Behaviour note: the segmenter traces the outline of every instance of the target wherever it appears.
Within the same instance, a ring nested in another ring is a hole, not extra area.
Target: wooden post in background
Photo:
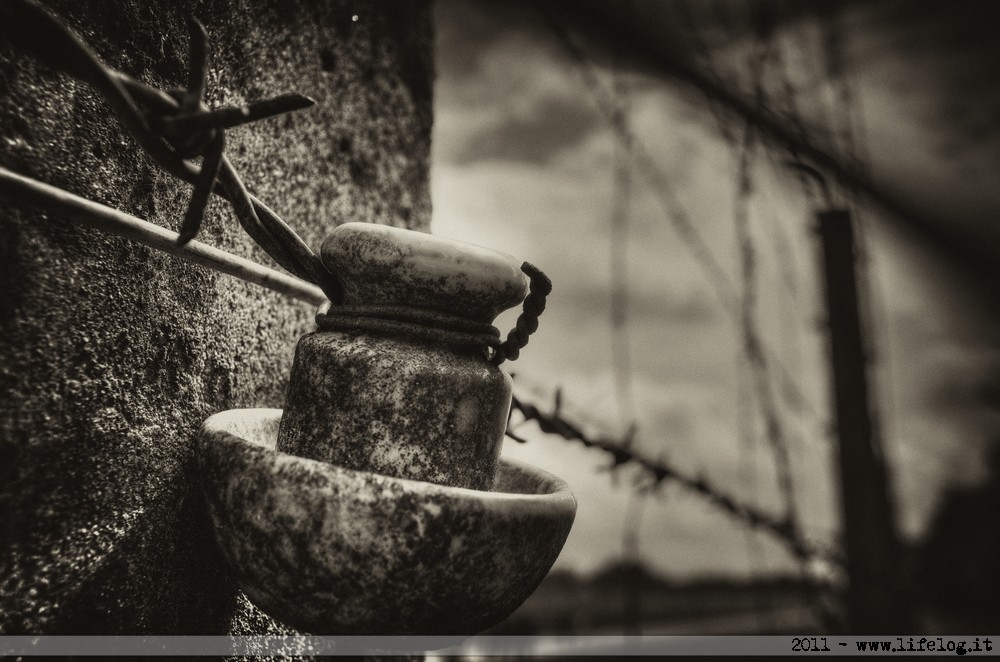
[[[855,259],[855,245],[851,214],[848,210],[833,209],[818,212],[818,229],[822,245],[834,399],[839,453],[843,537],[849,578],[847,606],[850,634],[905,634],[913,632],[913,619],[904,592],[899,539],[896,531],[886,464],[874,429],[868,389],[867,362],[859,306]]]

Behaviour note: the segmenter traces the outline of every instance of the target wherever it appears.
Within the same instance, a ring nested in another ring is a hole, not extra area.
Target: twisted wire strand
[[[651,187],[665,212],[667,220],[682,240],[681,245],[685,247],[698,264],[727,316],[739,329],[740,323],[739,299],[735,286],[710,249],[673,189],[672,185],[624,118],[614,112],[611,96],[603,89],[591,61],[547,3],[539,2],[536,6],[544,22],[574,61],[587,88],[605,119],[620,136],[632,155],[639,173]],[[761,344],[761,348],[768,356],[785,403],[798,415],[818,419],[821,415],[795,377],[782,362],[775,357],[772,349]]]
[[[13,193],[43,207],[165,252],[185,258],[208,268],[235,276],[251,283],[271,289],[313,305],[319,304],[323,296],[322,290],[296,279],[194,241],[185,246],[177,246],[175,233],[105,206],[84,199],[52,186],[16,174],[0,167],[0,192]],[[559,414],[559,397],[557,392],[557,413],[545,415],[537,405],[520,398],[513,398],[512,405],[526,420],[535,420],[543,432],[578,441],[589,447],[595,447],[612,455],[614,468],[632,462],[644,468],[657,485],[667,480],[673,480],[708,499],[712,504],[740,519],[763,528],[782,539],[795,554],[840,562],[838,555],[825,551],[789,534],[788,528],[780,519],[738,502],[707,483],[704,478],[690,476],[661,460],[653,460],[627,448],[625,443],[605,438],[588,436],[582,429]],[[507,435],[520,443],[526,440],[509,429]],[[370,317],[376,319],[390,311],[373,310]],[[496,340],[495,332],[489,334]]]
[[[190,20],[191,56],[187,90],[169,94],[107,67],[87,45],[55,16],[32,0],[7,0],[0,4],[0,31],[6,40],[47,66],[90,85],[106,100],[112,111],[139,146],[154,162],[171,175],[196,185],[177,242],[182,245],[197,235],[211,192],[230,201],[241,227],[279,264],[292,274],[320,286],[334,302],[340,299],[339,281],[323,266],[318,257],[284,221],[248,193],[238,174],[223,152],[225,128],[313,105],[314,101],[300,95],[285,95],[243,108],[232,108],[209,111],[201,101],[207,77],[207,35],[203,26],[194,19]],[[204,157],[202,167],[197,167],[185,160],[200,155]]]
[[[673,466],[663,459],[652,459],[628,447],[627,443],[604,437],[588,435],[577,425],[557,413],[549,414],[543,412],[535,405],[515,396],[512,400],[512,408],[517,410],[526,421],[534,420],[542,432],[559,436],[608,453],[612,458],[611,470],[630,463],[637,465],[651,478],[654,488],[671,481],[696,494],[714,506],[747,525],[768,532],[784,545],[796,558],[805,560],[816,559],[842,566],[843,560],[839,551],[829,549],[807,540],[800,530],[785,517],[768,513],[752,505],[743,503],[712,484],[703,476],[690,474]],[[524,439],[515,435],[516,440]]]
[[[15,173],[0,166],[0,196],[9,196],[59,216],[126,239],[258,286],[266,288],[314,306],[322,304],[328,299],[321,289],[296,277],[278,271],[194,240],[183,245],[178,245],[176,233],[118,210],[78,196],[57,187]]]
[[[540,269],[525,261],[520,268],[529,277],[529,292],[522,305],[522,312],[516,321],[515,328],[510,331],[505,341],[496,347],[492,362],[497,367],[507,360],[516,360],[519,356],[520,349],[526,346],[530,335],[537,330],[539,317],[545,309],[546,303],[546,297],[552,292],[552,282]]]
[[[740,327],[743,340],[743,348],[755,385],[754,394],[765,425],[765,437],[770,448],[780,490],[783,498],[786,518],[791,527],[798,528],[797,504],[789,450],[773,387],[769,360],[763,349],[758,319],[758,252],[752,231],[749,212],[750,199],[754,192],[752,165],[757,135],[753,122],[745,121],[742,139],[738,149],[734,218],[734,227],[739,251],[740,273],[743,287],[740,305]],[[764,11],[756,21],[754,52],[749,64],[750,74],[753,84],[755,109],[760,110],[769,103],[763,83],[765,68],[774,47],[772,36],[776,16]]]
[[[336,306],[323,305],[315,318],[320,329],[371,331],[464,347],[479,348],[488,353],[496,350],[501,344],[499,331],[492,325],[437,311],[420,309],[399,305],[372,304],[368,305],[345,304]]]
[[[0,32],[6,40],[50,68],[89,84],[105,99],[116,116],[143,151],[166,172],[195,186],[176,243],[181,247],[196,237],[212,192],[229,201],[242,228],[271,258],[293,275],[320,287],[332,303],[341,304],[343,292],[338,276],[327,269],[315,253],[288,224],[262,202],[250,194],[225,153],[224,129],[314,105],[313,100],[298,94],[287,94],[240,107],[208,108],[202,101],[207,83],[208,61],[208,39],[206,29],[194,18],[189,19],[191,60],[186,90],[165,92],[106,66],[85,42],[49,11],[32,0],[6,0],[0,3]],[[526,263],[522,267],[531,281],[531,292],[524,303],[524,311],[504,343],[497,343],[489,333],[481,334],[481,344],[495,351],[491,360],[496,364],[515,359],[535,330],[552,282],[538,269]],[[187,159],[203,156],[201,168],[189,163]]]

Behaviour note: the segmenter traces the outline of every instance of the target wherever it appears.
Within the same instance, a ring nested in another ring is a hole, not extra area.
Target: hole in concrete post
[[[320,57],[321,67],[325,72],[333,72],[336,68],[337,59],[335,54],[330,48],[322,48],[319,53]]]

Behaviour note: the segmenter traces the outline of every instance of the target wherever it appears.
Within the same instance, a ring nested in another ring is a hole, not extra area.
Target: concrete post
[[[239,600],[217,557],[191,476],[193,435],[207,415],[234,407],[281,406],[296,339],[313,326],[310,307],[123,240],[2,199],[0,217],[0,633],[249,634],[275,630],[275,624]],[[336,223],[353,220],[429,229],[428,168],[433,70],[429,2],[384,4],[290,0],[231,0],[151,3],[133,0],[81,3],[63,0],[47,4],[89,43],[109,65],[162,88],[183,86],[188,55],[186,18],[193,14],[207,26],[211,46],[210,103],[229,105],[293,90],[317,99],[316,108],[228,132],[227,152],[253,193],[279,213],[315,248]],[[89,88],[50,71],[0,43],[0,165],[176,230],[191,189],[154,168]],[[245,236],[225,203],[213,201],[200,240],[268,265],[269,259]]]
[[[900,542],[896,532],[887,468],[874,427],[868,392],[867,364],[859,306],[855,262],[854,236],[850,211],[829,209],[816,215],[822,246],[825,287],[830,330],[830,352],[839,455],[843,534],[849,580],[847,603],[849,631],[853,634],[872,634],[913,631],[913,622],[909,605],[904,597]]]

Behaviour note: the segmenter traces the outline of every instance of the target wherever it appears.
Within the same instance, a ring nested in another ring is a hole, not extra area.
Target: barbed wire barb
[[[340,302],[341,290],[338,279],[324,267],[318,257],[287,224],[261,202],[250,195],[231,162],[225,157],[223,132],[227,128],[313,105],[312,100],[299,94],[284,95],[238,108],[209,109],[204,103],[208,69],[208,36],[204,27],[192,17],[189,21],[191,56],[186,90],[165,92],[106,66],[82,39],[53,14],[33,0],[7,0],[0,4],[0,33],[9,43],[48,67],[86,83],[99,93],[136,143],[164,171],[195,186],[178,238],[180,246],[197,236],[211,192],[228,200],[243,229],[282,267],[294,275],[320,287],[333,302]],[[193,166],[187,159],[203,156],[202,167]]]
[[[700,474],[692,475],[667,462],[663,455],[656,459],[647,456],[636,450],[625,448],[620,440],[607,437],[587,434],[576,424],[560,416],[545,413],[536,405],[514,396],[512,400],[512,408],[516,409],[526,421],[534,421],[542,432],[580,443],[585,447],[598,449],[611,455],[612,463],[607,469],[614,469],[630,463],[639,467],[652,478],[654,487],[658,487],[668,482],[674,482],[686,489],[701,495],[706,501],[746,524],[773,534],[797,558],[806,560],[817,559],[842,566],[842,558],[838,551],[825,548],[806,539],[800,530],[785,517],[776,516],[766,512],[753,505],[743,503],[712,484],[707,478]]]

